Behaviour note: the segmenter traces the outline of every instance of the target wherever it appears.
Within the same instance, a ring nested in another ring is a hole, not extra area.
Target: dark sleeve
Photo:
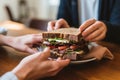
[[[114,24],[109,23],[111,22],[103,21],[106,25],[107,26],[107,30],[106,37],[104,40],[108,42],[116,43],[120,44],[120,35],[119,37],[120,33],[120,25]]]
[[[60,4],[58,10],[57,19],[63,18],[64,19],[68,22],[70,26],[72,25],[72,21],[71,10],[71,0],[60,0]]]
[[[120,45],[120,0],[115,0],[114,4],[112,8],[110,19],[109,20],[111,21],[102,21],[106,24],[107,28],[107,34],[105,40],[106,41],[112,42],[115,43],[119,43]]]

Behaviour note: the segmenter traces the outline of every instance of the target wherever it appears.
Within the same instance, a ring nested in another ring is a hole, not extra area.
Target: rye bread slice
[[[59,29],[47,32],[43,32],[42,34],[43,38],[61,38],[69,40],[78,41],[76,42],[80,41],[82,36],[81,37],[81,33],[78,28],[62,28],[60,29]]]

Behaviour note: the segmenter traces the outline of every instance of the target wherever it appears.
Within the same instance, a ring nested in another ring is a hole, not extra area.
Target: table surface
[[[65,68],[61,71],[55,76],[53,77],[41,79],[44,80],[120,80],[120,46],[115,44],[104,42],[97,42],[100,44],[104,46],[108,47],[108,48],[113,54],[115,58],[113,59],[115,60],[111,60],[103,59],[100,61],[92,61],[87,63],[72,65],[70,65]],[[4,46],[3,46],[1,47],[0,48],[0,75],[4,74],[6,72],[11,70],[19,63],[22,58],[26,56],[25,53],[17,51],[12,48]],[[27,34],[39,33],[43,31],[33,29],[25,28],[21,30],[10,30],[8,31],[8,35],[13,36],[18,36],[22,35]]]

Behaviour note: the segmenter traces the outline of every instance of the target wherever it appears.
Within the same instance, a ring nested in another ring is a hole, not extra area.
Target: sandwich
[[[47,32],[43,32],[42,35],[43,39],[44,39],[41,45],[41,46],[46,47],[50,47],[51,53],[51,54],[50,58],[55,59],[59,57],[63,58],[64,59],[68,58],[69,59],[74,60],[78,60],[82,59],[83,56],[88,53],[89,49],[88,48],[88,42],[84,40],[84,38],[82,36],[80,31],[78,30],[80,29],[74,28],[62,28],[60,29],[59,29]]]

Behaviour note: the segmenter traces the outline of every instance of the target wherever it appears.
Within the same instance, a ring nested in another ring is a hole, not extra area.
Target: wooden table
[[[108,60],[104,59],[100,61],[94,61],[82,64],[72,65],[70,65],[65,68],[61,71],[55,76],[53,77],[41,79],[44,80],[120,80],[120,46],[118,45],[113,44],[104,42],[100,42],[98,43],[109,48],[110,50],[114,55],[115,59],[111,61],[112,60]],[[6,72],[11,70],[19,63],[21,59],[25,56],[23,52],[20,52],[13,49],[9,47],[0,47],[0,75],[4,74]],[[21,30],[16,31],[18,30],[12,30],[8,31],[8,35],[17,36],[27,34],[38,33],[42,31],[30,29],[29,28],[25,28]]]

